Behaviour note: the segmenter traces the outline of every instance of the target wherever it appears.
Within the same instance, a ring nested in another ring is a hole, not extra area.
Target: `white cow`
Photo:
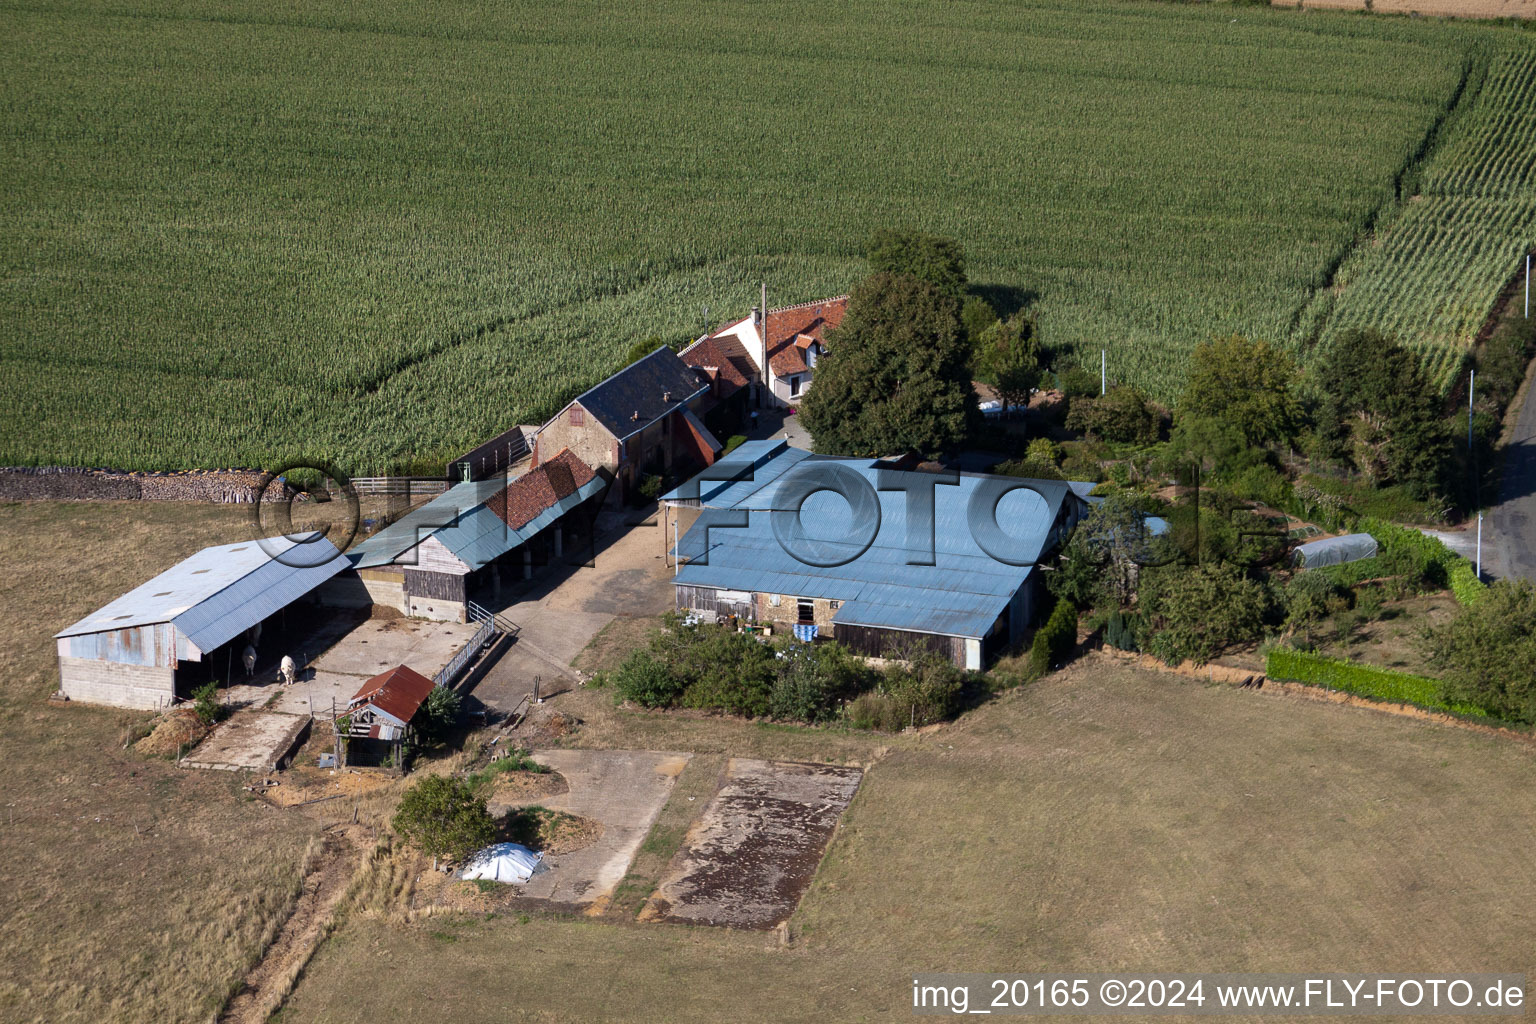
[[[286,655],[282,659],[280,665],[280,673],[285,685],[291,685],[294,683],[296,674],[296,664],[290,656]]]
[[[252,678],[257,658],[255,647],[248,644],[244,649],[242,653],[242,661],[246,670],[247,679]]]

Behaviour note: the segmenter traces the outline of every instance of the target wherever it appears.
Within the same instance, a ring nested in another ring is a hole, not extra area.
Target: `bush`
[[[1464,605],[1472,605],[1478,602],[1487,592],[1489,586],[1478,579],[1474,565],[1462,558],[1451,567],[1449,585],[1458,603]]]
[[[1139,617],[1133,613],[1129,614],[1116,610],[1111,613],[1104,626],[1104,641],[1108,646],[1121,650],[1135,652],[1141,649],[1140,639],[1141,623]]]
[[[1431,678],[1329,658],[1289,648],[1276,648],[1267,653],[1265,674],[1271,679],[1297,681],[1377,699],[1412,703],[1426,708],[1473,715],[1487,715],[1483,708],[1467,703],[1446,700],[1442,683]]]
[[[840,702],[871,687],[874,674],[859,660],[838,644],[792,644],[778,660],[777,673],[769,693],[769,715],[775,719],[816,724],[836,718]]]
[[[1031,440],[1028,445],[1025,458],[1025,462],[1054,467],[1060,463],[1063,453],[1059,445],[1047,438],[1042,437]]]
[[[644,502],[655,502],[666,488],[664,478],[655,474],[646,474],[643,479],[638,489],[638,493]]]
[[[1486,588],[1471,607],[1464,607],[1453,621],[1427,630],[1424,641],[1433,662],[1442,673],[1448,698],[1484,707],[1493,715],[1521,722],[1536,722],[1536,590],[1527,582],[1500,581]]]
[[[205,724],[212,724],[221,716],[222,708],[218,699],[218,683],[212,681],[193,690],[193,709],[200,720]]]
[[[494,826],[483,799],[477,797],[468,781],[444,776],[430,776],[420,780],[406,792],[392,821],[392,828],[407,841],[432,857],[435,869],[438,858],[461,859],[494,839]]]
[[[1271,600],[1266,589],[1231,566],[1208,563],[1194,566],[1170,566],[1142,571],[1139,604],[1153,633],[1148,642],[1148,650],[1169,664],[1189,659],[1201,665],[1229,646],[1260,639]]]
[[[637,650],[630,654],[611,677],[618,700],[629,700],[644,707],[655,708],[672,706],[681,696],[686,685],[673,674],[667,663],[650,650]]]
[[[743,444],[749,439],[744,435],[737,434],[729,437],[725,443],[721,455],[728,454]]]
[[[1061,664],[1071,652],[1076,643],[1078,616],[1076,607],[1070,600],[1058,600],[1043,626],[1036,631],[1031,648],[1030,669],[1032,674],[1042,674]]]
[[[904,652],[905,664],[893,664],[885,670],[876,691],[861,695],[849,706],[849,723],[855,728],[894,731],[931,724],[949,718],[959,710],[967,675],[946,656],[936,651],[926,649]],[[903,657],[903,652],[892,652],[896,657]]]
[[[450,688],[443,686],[435,686],[425,702],[425,716],[421,727],[425,739],[443,739],[457,723],[462,701],[459,694]]]
[[[1348,598],[1343,590],[1325,575],[1314,572],[1300,572],[1285,584],[1281,594],[1281,599],[1286,615],[1286,625],[1293,628],[1315,622],[1344,610],[1348,607]]]

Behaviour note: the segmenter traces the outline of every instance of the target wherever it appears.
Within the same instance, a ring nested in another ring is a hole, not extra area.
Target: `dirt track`
[[[1300,6],[1310,9],[1372,10],[1379,13],[1396,14],[1415,14],[1434,17],[1499,18],[1536,18],[1536,0],[1374,0],[1369,4],[1364,0],[1301,0],[1300,4],[1292,0],[1281,0],[1274,5],[1291,7]]]
[[[324,834],[324,848],[318,861],[304,877],[300,894],[293,911],[262,958],[247,975],[242,988],[230,1001],[218,1018],[219,1024],[262,1024],[273,1012],[322,939],[324,931],[346,890],[358,863],[371,838],[366,827],[358,825],[341,825],[328,827]]]

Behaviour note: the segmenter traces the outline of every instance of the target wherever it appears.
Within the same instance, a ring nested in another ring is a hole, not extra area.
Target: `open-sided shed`
[[[213,677],[228,680],[251,631],[349,566],[347,561],[329,540],[315,532],[288,537],[267,538],[206,548],[56,634],[62,693],[74,700],[137,709],[157,709],[189,695],[190,688]]]

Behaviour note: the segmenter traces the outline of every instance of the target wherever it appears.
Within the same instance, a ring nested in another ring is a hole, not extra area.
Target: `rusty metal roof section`
[[[433,690],[433,682],[405,665],[401,665],[373,677],[366,681],[348,703],[349,710],[355,710],[366,705],[390,719],[401,727],[407,725]]]

